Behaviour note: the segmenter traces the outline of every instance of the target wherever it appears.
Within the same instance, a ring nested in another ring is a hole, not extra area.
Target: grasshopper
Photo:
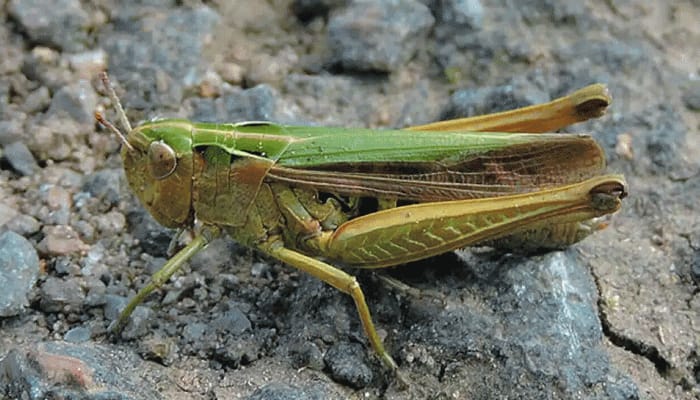
[[[163,226],[194,232],[193,239],[163,265],[127,305],[113,326],[119,331],[139,303],[163,284],[214,237],[226,234],[240,243],[316,277],[353,298],[366,336],[377,355],[390,370],[397,371],[397,365],[384,347],[356,278],[337,267],[382,268],[422,259],[467,246],[490,244],[531,248],[561,248],[577,242],[605,226],[600,218],[618,210],[627,192],[623,175],[605,175],[605,154],[599,145],[588,135],[547,133],[603,114],[611,100],[606,88],[597,83],[551,102],[484,116],[451,120],[397,130],[375,130],[281,125],[269,122],[197,123],[182,119],[156,119],[132,128],[106,73],[100,75],[118,115],[122,131],[96,112],[96,119],[117,135],[123,144],[121,154],[129,185],[154,218]]]

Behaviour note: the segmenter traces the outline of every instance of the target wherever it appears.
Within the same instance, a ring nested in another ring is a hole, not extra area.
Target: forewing
[[[491,197],[528,192],[578,182],[600,174],[605,166],[604,154],[596,142],[587,135],[430,132],[374,131],[359,130],[355,132],[340,130],[331,135],[309,138],[293,143],[268,172],[267,180],[287,183],[292,186],[347,196],[387,198],[419,202]]]

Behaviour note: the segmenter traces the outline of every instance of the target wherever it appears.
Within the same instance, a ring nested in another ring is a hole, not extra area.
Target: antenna
[[[99,111],[96,111],[94,114],[95,118],[98,122],[106,127],[117,135],[121,141],[127,148],[130,151],[134,151],[133,147],[128,141],[125,135],[115,126],[111,122],[107,121]]]
[[[131,132],[132,128],[124,110],[107,73],[102,71],[99,76],[104,86],[111,101],[116,110],[118,119],[120,123],[127,133]],[[103,115],[99,112],[95,112],[95,119],[100,123],[116,134],[129,151],[134,151],[133,146],[128,142],[126,134],[120,130],[113,124],[105,119]]]

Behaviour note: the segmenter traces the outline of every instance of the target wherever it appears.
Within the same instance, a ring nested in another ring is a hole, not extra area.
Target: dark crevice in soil
[[[443,382],[444,376],[445,378],[446,368],[446,364],[442,363],[440,363],[439,366],[439,372],[437,378],[438,378],[438,382]]]
[[[605,313],[601,311],[599,314],[602,324],[603,331],[606,337],[615,345],[635,354],[646,358],[652,362],[659,373],[664,377],[668,377],[672,369],[671,365],[664,357],[660,355],[658,348],[652,345],[648,345],[639,340],[628,337],[620,333],[615,331],[611,325],[607,320]]]
[[[671,363],[662,356],[656,346],[649,345],[640,340],[629,337],[615,330],[613,325],[609,320],[604,307],[602,293],[598,276],[592,272],[598,293],[598,315],[601,322],[603,333],[610,341],[614,345],[634,354],[645,358],[652,362],[659,374],[665,379],[677,380],[673,378],[678,376],[678,372],[676,368],[672,367]],[[684,389],[689,390],[687,383],[687,379],[683,378],[676,383],[681,385]]]

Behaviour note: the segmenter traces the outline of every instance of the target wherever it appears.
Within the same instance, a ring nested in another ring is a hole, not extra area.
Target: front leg
[[[173,274],[180,270],[187,261],[205,247],[214,238],[220,236],[220,229],[214,226],[206,226],[198,228],[192,241],[173,256],[155,273],[151,277],[150,281],[147,285],[140,289],[134,298],[130,300],[126,307],[122,310],[117,320],[112,323],[109,330],[114,333],[119,333],[127,323],[130,316],[138,305],[142,303],[153,291],[159,288],[167,282]]]

